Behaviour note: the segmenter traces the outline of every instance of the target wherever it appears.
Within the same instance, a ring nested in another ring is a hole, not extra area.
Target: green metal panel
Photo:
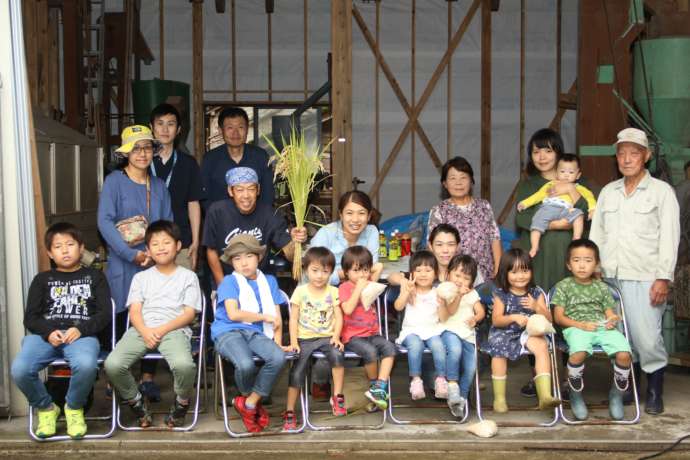
[[[644,117],[653,127],[664,143],[673,143],[685,147],[690,146],[690,37],[674,37],[639,41],[634,47],[634,58],[633,93],[635,103]],[[651,118],[649,111],[651,105]],[[647,99],[649,94],[649,104]]]
[[[180,109],[179,105],[181,105],[182,129],[180,136],[180,143],[184,143],[189,132],[190,122],[190,86],[186,83],[168,80],[154,79],[150,80],[138,80],[132,82],[132,91],[135,120],[137,124],[149,125],[151,110],[161,103],[168,102]]]
[[[614,84],[614,66],[610,64],[604,64],[606,65],[601,65],[597,67],[597,84]]]
[[[579,148],[579,156],[586,156],[609,157],[615,155],[616,151],[614,145],[581,145]]]

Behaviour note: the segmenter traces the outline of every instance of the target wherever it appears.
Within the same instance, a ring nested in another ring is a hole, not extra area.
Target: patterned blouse
[[[458,247],[458,253],[470,255],[477,261],[480,272],[485,280],[493,279],[494,263],[492,248],[493,241],[500,240],[500,233],[494,217],[493,211],[489,202],[478,198],[473,198],[468,206],[458,206],[448,199],[431,208],[429,215],[428,228],[429,235],[438,224],[445,223],[455,226],[460,234],[460,243]]]

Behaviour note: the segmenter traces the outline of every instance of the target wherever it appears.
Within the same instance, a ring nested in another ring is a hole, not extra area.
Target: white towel
[[[257,269],[257,277],[256,281],[258,286],[261,305],[256,297],[254,291],[244,276],[235,271],[232,275],[236,278],[239,288],[239,304],[242,310],[259,314],[263,314],[265,309],[268,314],[275,316],[276,313],[275,306],[267,279],[261,271]],[[263,321],[263,332],[268,338],[273,338],[274,334],[274,325]],[[245,324],[254,324],[250,322],[245,322]]]

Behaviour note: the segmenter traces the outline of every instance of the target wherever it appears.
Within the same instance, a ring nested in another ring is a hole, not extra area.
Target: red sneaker
[[[237,412],[241,415],[242,421],[246,428],[248,432],[255,433],[261,432],[263,428],[257,423],[257,410],[255,409],[251,410],[246,408],[245,404],[246,398],[245,396],[238,396],[232,399],[232,403]]]
[[[297,419],[294,411],[285,411],[283,414],[283,431],[293,431],[297,430]]]
[[[270,416],[268,412],[260,402],[256,407],[257,417],[257,422],[259,426],[263,429],[269,426],[270,422]]]
[[[325,401],[329,400],[331,393],[330,383],[319,384],[317,383],[312,383],[310,392],[313,400],[316,401]]]
[[[344,395],[341,394],[333,396],[330,400],[330,403],[332,410],[333,415],[338,417],[347,415],[347,408],[346,410]]]

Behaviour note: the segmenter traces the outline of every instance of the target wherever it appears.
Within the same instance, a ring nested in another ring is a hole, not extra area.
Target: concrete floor
[[[639,424],[630,426],[568,426],[562,423],[550,428],[502,427],[495,438],[481,439],[463,430],[466,425],[423,424],[402,426],[389,423],[381,430],[347,430],[270,436],[242,439],[230,439],[223,430],[223,422],[214,416],[211,399],[208,413],[202,414],[195,430],[189,433],[153,432],[126,433],[119,430],[108,440],[53,443],[35,443],[26,436],[26,416],[0,422],[0,457],[5,458],[43,458],[75,452],[81,458],[115,459],[156,458],[193,459],[201,455],[211,458],[242,455],[243,460],[279,455],[281,459],[307,459],[333,457],[392,459],[410,455],[416,458],[434,458],[452,453],[482,458],[502,458],[517,455],[533,458],[552,458],[556,454],[569,458],[591,458],[595,455],[607,458],[635,458],[658,451],[690,431],[690,400],[688,394],[690,375],[685,368],[671,368],[667,374],[665,398],[666,411],[662,416],[653,417],[643,414]],[[488,387],[480,392],[485,408],[484,417],[500,423],[505,421],[522,422],[545,421],[549,415],[533,410],[517,410],[517,405],[530,406],[536,401],[519,396],[519,388],[530,377],[526,361],[509,369],[508,402],[515,409],[499,418],[488,411],[492,399],[488,372],[480,379]],[[610,381],[610,370],[607,360],[595,359],[589,361],[585,377],[589,401],[600,403],[605,399]],[[381,414],[365,414],[360,410],[345,418],[335,419],[324,411],[314,415],[314,421],[336,425],[378,423]],[[451,420],[447,408],[428,408],[400,409],[395,416]],[[280,415],[283,409],[285,380],[284,374],[276,389],[273,405],[269,407],[272,417],[271,429],[279,429],[281,425]],[[402,363],[396,367],[393,392],[400,396],[400,404],[411,404],[406,392],[406,366]],[[662,458],[690,458],[690,443],[684,443]],[[97,414],[105,404],[101,380],[96,392],[97,400],[91,413]],[[591,411],[590,420],[604,420],[607,413],[605,407]],[[164,412],[173,396],[167,392],[162,403],[153,408]],[[161,372],[158,379],[165,389],[171,386],[166,372]],[[89,422],[89,430],[95,432],[104,427],[103,422]],[[241,430],[241,422],[235,418],[231,423],[234,428]],[[473,408],[468,424],[478,420]],[[429,398],[421,403],[429,407],[436,402]],[[351,396],[349,407],[361,404]],[[314,407],[317,411],[327,406],[318,402]],[[163,423],[161,414],[156,416],[155,423]],[[348,385],[358,393],[357,384]],[[358,369],[347,373],[357,375]]]

